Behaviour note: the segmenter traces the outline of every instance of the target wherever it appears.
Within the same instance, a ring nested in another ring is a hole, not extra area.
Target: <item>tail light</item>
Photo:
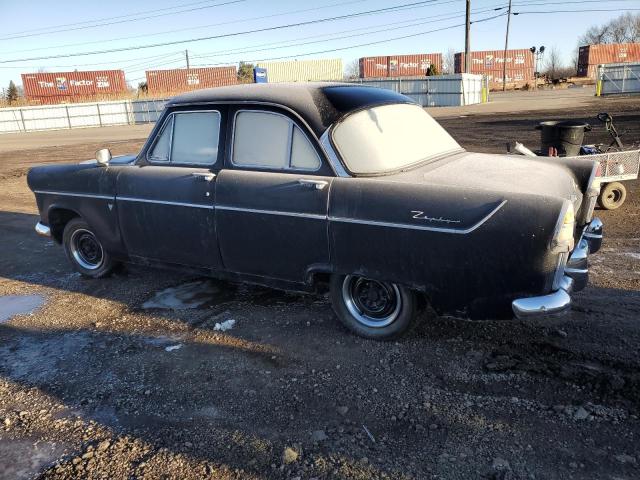
[[[561,214],[562,218],[559,220],[559,224],[555,238],[555,246],[559,248],[560,251],[572,251],[575,244],[574,238],[575,226],[575,214],[573,205],[569,202],[566,202],[566,208]]]

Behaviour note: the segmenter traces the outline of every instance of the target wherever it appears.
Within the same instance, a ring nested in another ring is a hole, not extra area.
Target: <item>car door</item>
[[[217,184],[216,201],[216,221],[222,258],[226,269],[233,272],[298,282],[304,281],[311,270],[327,270],[329,262],[327,210],[332,174],[314,138],[305,127],[288,115],[266,109],[240,109],[235,112],[226,168],[220,172]]]
[[[215,196],[216,176],[223,154],[217,146],[224,144],[220,136],[225,134],[223,115],[220,110],[200,110],[196,111],[174,111],[165,116],[164,122],[137,165],[124,169],[118,177],[116,202],[119,224],[123,242],[130,257],[194,267],[217,269],[221,264],[215,229]]]

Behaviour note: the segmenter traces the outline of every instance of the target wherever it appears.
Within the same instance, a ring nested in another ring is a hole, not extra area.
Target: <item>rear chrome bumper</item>
[[[46,237],[51,237],[51,232],[50,227],[39,222],[35,225],[35,230],[38,235]]]
[[[559,288],[547,295],[517,299],[512,302],[512,309],[517,319],[521,319],[558,314],[569,310],[571,306],[570,292],[579,291],[586,287],[588,280],[588,255],[597,252],[601,247],[603,235],[603,224],[597,217],[585,227],[577,244],[564,267],[564,273],[559,283]]]

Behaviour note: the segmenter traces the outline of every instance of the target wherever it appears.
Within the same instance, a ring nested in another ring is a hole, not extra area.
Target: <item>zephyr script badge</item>
[[[449,219],[441,217],[436,218],[425,215],[423,211],[411,211],[412,215],[412,218],[423,220],[431,222],[437,222],[450,224],[455,223],[461,223],[461,220],[457,220]]]

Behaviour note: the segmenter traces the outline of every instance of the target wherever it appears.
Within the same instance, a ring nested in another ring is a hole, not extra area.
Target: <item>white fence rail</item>
[[[166,100],[127,100],[117,101],[28,107],[0,108],[0,133],[10,133],[103,126],[151,123],[157,121],[164,107]],[[488,102],[488,81],[480,75],[462,74],[426,77],[412,78],[366,79],[353,81],[360,84],[393,90],[411,97],[421,105],[430,107],[443,106],[460,106]]]
[[[455,74],[453,75],[442,75],[429,77],[407,78],[363,79],[352,81],[356,83],[392,90],[410,97],[423,106],[428,107],[453,106],[462,106],[488,102],[488,86],[487,79],[481,75],[467,74]]]
[[[0,133],[11,133],[50,130],[135,124],[140,123],[153,123],[158,119],[164,107],[165,100],[125,100],[121,101],[72,104],[30,107],[0,108]]]
[[[598,70],[596,88],[596,95],[599,96],[603,95],[640,93],[640,63],[620,63],[614,64],[599,65]]]

